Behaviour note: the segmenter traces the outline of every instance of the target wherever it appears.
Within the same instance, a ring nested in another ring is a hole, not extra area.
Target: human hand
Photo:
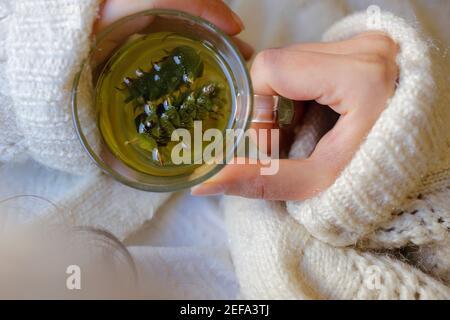
[[[114,22],[126,16],[146,10],[153,9],[172,9],[186,12],[209,21],[232,37],[245,59],[249,59],[253,53],[253,49],[247,44],[236,37],[244,29],[244,25],[239,16],[235,13],[221,0],[192,0],[188,1],[184,0],[106,0],[101,3],[99,17],[94,26],[94,34],[98,34]],[[137,29],[142,29],[149,21],[142,21],[143,25],[136,26]],[[120,34],[114,36],[121,38]]]
[[[303,160],[280,160],[278,173],[270,176],[260,174],[262,164],[228,165],[217,175],[203,184],[192,189],[192,195],[204,195],[223,194],[272,200],[301,200],[313,197],[331,186],[344,168],[348,165],[357,150],[386,106],[389,98],[394,94],[398,75],[398,69],[396,62],[398,47],[391,38],[378,32],[369,32],[341,42],[325,43],[298,44],[283,48],[266,50],[257,55],[251,71],[255,93],[262,95],[280,95],[298,101],[314,101],[319,104],[328,106],[340,115],[338,122],[319,142],[311,156]]]

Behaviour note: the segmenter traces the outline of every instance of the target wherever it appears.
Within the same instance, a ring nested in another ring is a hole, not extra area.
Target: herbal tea
[[[170,176],[190,173],[195,169],[196,165],[174,165],[171,160],[172,149],[180,142],[171,141],[172,133],[177,129],[186,129],[193,132],[194,121],[202,121],[202,131],[213,128],[223,131],[228,127],[234,98],[232,82],[226,64],[213,48],[202,42],[171,33],[156,33],[139,36],[126,44],[109,60],[98,80],[96,91],[96,104],[100,131],[105,142],[115,156],[129,166],[144,173],[159,176]],[[191,153],[192,163],[198,154],[188,147],[183,151]]]

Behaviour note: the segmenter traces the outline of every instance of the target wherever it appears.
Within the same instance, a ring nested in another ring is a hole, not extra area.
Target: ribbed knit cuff
[[[383,31],[392,37],[401,48],[397,60],[400,71],[399,83],[395,94],[348,166],[330,188],[315,198],[300,202],[288,202],[287,207],[291,215],[306,227],[310,233],[319,239],[336,246],[344,246],[354,244],[375,230],[381,225],[393,218],[393,213],[407,202],[408,195],[414,194],[421,178],[427,173],[432,155],[442,149],[445,142],[445,121],[449,120],[448,108],[439,102],[429,51],[427,44],[421,39],[417,31],[403,20],[389,13],[381,13],[377,23],[372,23],[367,13],[359,13],[346,18],[331,28],[323,38],[327,41],[335,41],[345,39],[366,31],[375,30]]]
[[[6,66],[16,122],[23,136],[29,153],[38,161],[50,167],[77,174],[92,170],[92,164],[79,143],[72,122],[70,101],[73,78],[89,51],[90,39],[94,20],[97,14],[98,0],[21,0],[11,2],[12,14],[8,22],[10,27],[6,43],[6,50],[8,58]]]

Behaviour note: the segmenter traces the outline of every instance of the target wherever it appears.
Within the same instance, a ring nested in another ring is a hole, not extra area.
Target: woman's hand
[[[248,59],[252,56],[253,50],[249,45],[235,37],[244,29],[244,25],[238,15],[231,10],[223,1],[219,0],[123,0],[106,0],[102,2],[98,19],[94,26],[94,34],[97,34],[116,21],[126,16],[142,11],[150,9],[172,9],[186,12],[196,16],[199,16],[211,22],[221,29],[229,35],[234,37],[234,40],[244,57]],[[141,24],[138,28],[143,28]],[[144,24],[149,21],[143,21]],[[116,37],[120,38],[120,34]]]
[[[297,101],[315,101],[319,104],[328,106],[341,115],[334,128],[322,138],[309,158],[304,160],[280,160],[278,173],[271,176],[260,175],[261,165],[229,165],[209,181],[193,189],[191,194],[198,195],[226,194],[254,198],[262,198],[272,200],[300,200],[312,197],[331,186],[341,172],[347,165],[386,106],[388,100],[394,93],[398,76],[398,69],[396,63],[398,48],[391,38],[381,33],[374,32],[363,34],[343,42],[327,43],[299,44],[279,49],[266,50],[257,55],[251,71],[255,93],[262,95],[281,95]]]

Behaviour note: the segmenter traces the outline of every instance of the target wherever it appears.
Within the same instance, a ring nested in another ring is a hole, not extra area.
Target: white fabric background
[[[219,198],[192,198],[187,192],[173,195],[157,212],[152,220],[147,223],[135,234],[128,237],[125,241],[136,260],[140,274],[141,284],[149,298],[212,299],[231,299],[239,297],[239,291],[228,249],[228,243]],[[433,39],[432,43],[440,47],[443,55],[449,56],[450,31],[450,0],[400,0],[396,1],[336,0],[229,0],[230,4],[242,18],[246,25],[242,38],[254,46],[257,51],[269,47],[273,47],[299,41],[318,41],[324,31],[335,22],[353,11],[364,10],[371,4],[377,4],[384,10],[389,10],[415,24],[420,24]],[[31,161],[18,164],[8,164],[0,166],[0,200],[15,195],[37,195],[48,199],[57,204],[76,192],[77,188],[88,182],[89,178],[76,177],[45,168]],[[30,207],[29,218],[39,216],[40,211]],[[146,202],[146,194],[141,194],[142,203]]]

